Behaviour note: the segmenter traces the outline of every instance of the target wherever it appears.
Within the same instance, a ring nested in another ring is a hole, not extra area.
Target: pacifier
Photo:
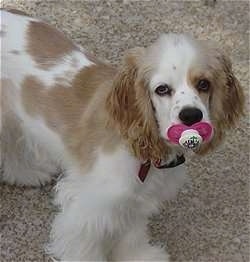
[[[211,124],[207,122],[198,122],[190,126],[187,126],[183,124],[175,124],[168,128],[166,132],[167,139],[171,142],[175,144],[178,144],[187,149],[191,149],[194,150],[198,148],[203,142],[206,142],[210,140],[212,136],[213,130],[213,128]]]

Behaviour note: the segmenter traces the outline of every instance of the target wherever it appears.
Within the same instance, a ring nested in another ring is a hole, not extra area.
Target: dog
[[[208,41],[196,40],[185,34],[165,34],[148,47],[137,47],[126,52],[121,65],[117,68],[99,60],[82,48],[74,44],[60,32],[47,24],[16,10],[1,10],[1,27],[0,34],[2,46],[1,93],[2,122],[1,139],[2,163],[3,170],[2,181],[12,184],[34,186],[39,186],[51,181],[53,175],[63,170],[64,176],[57,182],[55,202],[61,209],[53,221],[47,252],[57,259],[75,261],[111,261],[136,260],[169,261],[169,256],[165,249],[150,245],[146,230],[148,216],[157,211],[163,201],[172,197],[187,180],[184,170],[184,165],[186,150],[177,144],[173,144],[167,139],[166,130],[174,124],[184,124],[188,126],[204,121],[213,125],[213,133],[211,139],[195,150],[195,154],[204,154],[212,150],[221,143],[227,130],[235,124],[243,112],[244,96],[239,82],[233,73],[230,60],[224,52]]]

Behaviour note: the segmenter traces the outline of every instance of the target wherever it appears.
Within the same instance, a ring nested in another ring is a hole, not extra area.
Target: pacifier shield
[[[213,132],[213,128],[211,124],[207,122],[197,122],[191,126],[187,126],[183,124],[175,124],[168,128],[166,132],[166,136],[169,141],[175,144],[179,144],[180,142],[180,138],[181,138],[184,131],[188,131],[189,130],[193,132],[195,131],[196,133],[193,137],[193,143],[190,144],[200,143],[208,141],[211,137]],[[188,139],[186,135],[181,141],[183,141],[186,139]]]

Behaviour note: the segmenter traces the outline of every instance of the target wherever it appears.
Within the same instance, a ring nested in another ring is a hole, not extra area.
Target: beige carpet
[[[140,45],[148,45],[163,32],[189,32],[200,38],[218,40],[222,47],[231,53],[236,74],[244,87],[247,95],[249,86],[249,1],[227,1],[218,0],[215,6],[205,5],[205,1],[130,0],[102,1],[52,0],[48,1],[16,0],[5,0],[5,4],[23,10],[48,21],[63,31],[77,43],[92,51],[99,57],[110,60],[117,64],[121,56],[126,49]],[[183,262],[191,261],[196,262],[231,262],[250,261],[249,254],[249,141],[248,119],[249,103],[246,110],[247,115],[240,123],[238,128],[232,131],[224,144],[216,152],[202,159],[198,158],[188,165],[188,171],[192,180],[192,184],[181,191],[176,200],[165,204],[165,208],[151,220],[152,243],[166,246],[174,261]],[[24,188],[2,185],[0,190],[1,194],[1,261],[49,261],[43,251],[43,246],[47,239],[51,221],[56,210],[51,203],[53,191],[51,185],[41,189]]]

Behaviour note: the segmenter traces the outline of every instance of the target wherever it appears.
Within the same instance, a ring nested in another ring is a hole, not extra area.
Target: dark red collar
[[[153,163],[156,168],[160,169],[169,168],[173,168],[184,163],[185,162],[185,158],[184,155],[178,156],[180,155],[176,155],[176,158],[174,159],[169,163],[161,164],[162,161],[160,160]],[[138,176],[141,182],[144,182],[148,174],[149,170],[151,166],[151,161],[149,160],[140,165],[140,169],[138,173]]]

